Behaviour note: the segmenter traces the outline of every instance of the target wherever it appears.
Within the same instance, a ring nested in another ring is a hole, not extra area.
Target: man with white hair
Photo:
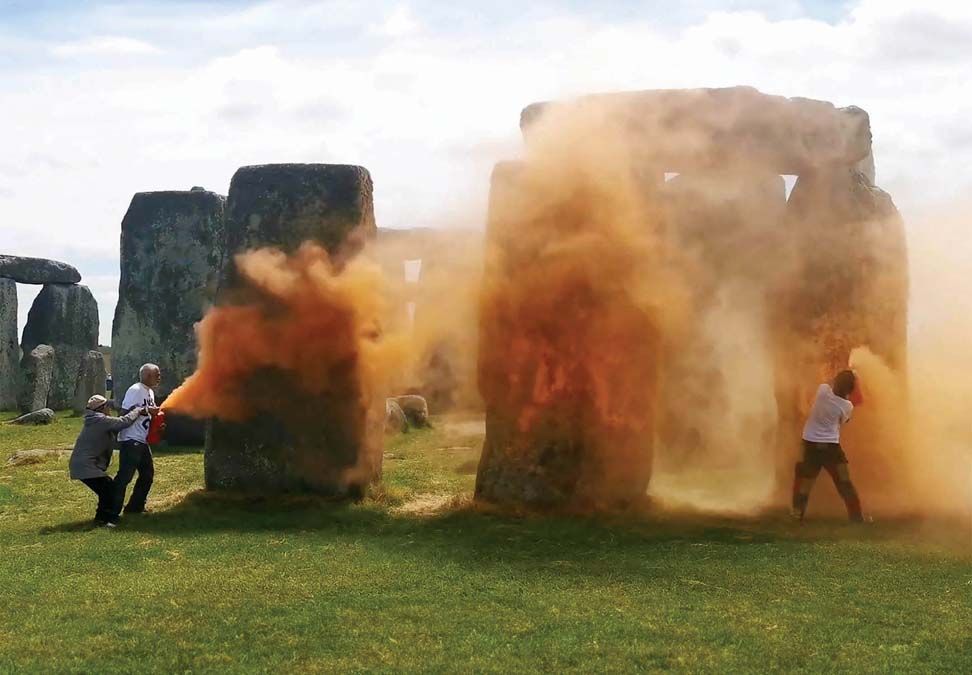
[[[148,444],[148,433],[151,419],[159,410],[155,403],[154,389],[162,381],[159,366],[147,362],[139,369],[139,381],[128,388],[121,405],[122,411],[126,413],[138,407],[144,407],[150,414],[119,433],[120,449],[120,458],[119,469],[114,479],[117,504],[119,508],[124,504],[127,488],[137,471],[138,475],[129,500],[124,509],[126,515],[144,513],[147,497],[154,478],[154,465],[151,448]]]
[[[118,507],[113,480],[106,472],[110,463],[117,433],[137,423],[139,417],[146,414],[145,408],[135,407],[122,417],[108,417],[109,402],[102,396],[96,394],[88,400],[84,415],[83,426],[74,446],[69,463],[70,477],[82,482],[98,496],[98,504],[95,517],[96,523],[113,528],[118,521]]]

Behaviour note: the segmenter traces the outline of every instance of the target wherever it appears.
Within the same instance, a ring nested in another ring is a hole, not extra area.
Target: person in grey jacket
[[[147,414],[144,407],[134,408],[122,417],[111,417],[107,415],[109,403],[102,395],[94,395],[87,402],[82,429],[75,443],[69,464],[70,478],[81,481],[99,497],[95,518],[96,523],[114,527],[119,519],[120,505],[116,503],[114,482],[106,472],[111,459],[117,432],[134,424],[140,416]]]

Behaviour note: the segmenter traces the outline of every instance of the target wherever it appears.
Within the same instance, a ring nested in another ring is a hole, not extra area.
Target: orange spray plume
[[[307,241],[292,256],[271,248],[249,251],[236,256],[235,261],[242,291],[243,304],[215,306],[197,326],[199,355],[197,371],[166,399],[164,406],[199,418],[214,417],[236,421],[246,420],[269,402],[248,397],[250,380],[270,371],[285,372],[296,389],[288,393],[293,399],[276,402],[281,406],[295,405],[302,393],[314,395],[341,390],[358,399],[354,405],[370,405],[378,396],[390,366],[396,359],[402,341],[381,334],[381,317],[385,310],[382,273],[375,264],[359,258],[351,261],[339,271],[323,248]]]

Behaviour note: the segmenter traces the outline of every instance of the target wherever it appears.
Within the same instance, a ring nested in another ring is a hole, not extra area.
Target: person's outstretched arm
[[[132,425],[141,415],[145,414],[145,408],[140,406],[132,409],[127,413],[120,417],[116,417],[106,416],[105,421],[110,431],[118,431]]]

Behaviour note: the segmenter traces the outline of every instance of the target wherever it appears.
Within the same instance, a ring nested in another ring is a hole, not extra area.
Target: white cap
[[[91,396],[87,402],[86,408],[90,410],[97,410],[103,406],[107,403],[107,399],[101,395],[96,394]]]

